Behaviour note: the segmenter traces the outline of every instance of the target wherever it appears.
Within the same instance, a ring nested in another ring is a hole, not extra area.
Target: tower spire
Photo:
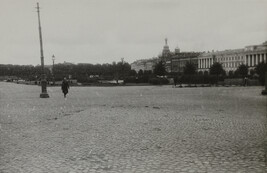
[[[168,39],[166,37],[165,39],[165,45],[167,45],[167,43]]]

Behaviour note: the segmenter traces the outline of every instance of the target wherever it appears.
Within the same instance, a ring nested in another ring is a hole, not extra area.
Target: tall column
[[[39,3],[37,3],[37,7],[35,8],[37,8],[38,20],[39,31],[40,47],[41,63],[41,68],[42,72],[41,79],[41,91],[40,98],[48,98],[49,96],[47,92],[47,85],[46,76],[44,70],[44,60],[43,49],[42,36],[41,27],[40,16]]]
[[[210,58],[210,68],[212,65],[212,58]]]
[[[258,63],[258,54],[256,54],[254,55],[255,67]]]

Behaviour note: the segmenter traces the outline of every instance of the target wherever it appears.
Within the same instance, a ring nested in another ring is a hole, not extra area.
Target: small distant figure
[[[247,86],[248,82],[248,78],[246,76],[244,79],[244,86]]]
[[[176,87],[178,81],[178,77],[176,76],[173,78],[174,82],[174,86],[176,89]]]
[[[66,98],[67,92],[68,94],[69,84],[66,78],[64,78],[62,82],[61,88],[64,95],[64,98]]]

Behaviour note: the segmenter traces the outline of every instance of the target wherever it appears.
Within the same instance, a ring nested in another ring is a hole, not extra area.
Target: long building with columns
[[[155,65],[161,60],[165,62],[166,70],[168,72],[178,72],[183,73],[186,62],[191,62],[197,66],[198,72],[202,71],[203,72],[209,72],[210,67],[216,62],[220,62],[228,75],[231,70],[233,72],[237,70],[240,65],[243,64],[248,65],[249,70],[253,70],[261,62],[267,62],[267,41],[262,44],[258,45],[252,45],[239,49],[233,49],[220,51],[202,52],[203,53],[197,52],[180,52],[180,49],[177,47],[174,52],[171,52],[167,43],[167,39],[165,39],[165,44],[162,51],[162,55],[158,58],[139,60],[136,61],[131,64],[131,68],[137,71],[141,70],[145,71],[146,70],[154,70]]]
[[[267,42],[262,43],[264,44],[258,45],[246,46],[245,48],[241,49],[236,49],[220,51],[205,52],[199,55],[198,58],[198,71],[203,71],[201,72],[209,71],[209,69],[215,61],[221,63],[227,74],[231,71],[236,71],[239,66],[239,65],[244,64],[248,65],[249,69],[249,70],[253,69],[261,62],[267,62]]]

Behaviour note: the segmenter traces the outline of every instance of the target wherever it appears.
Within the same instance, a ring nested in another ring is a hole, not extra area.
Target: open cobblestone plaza
[[[38,98],[41,91],[40,86],[14,84],[0,82],[0,173],[39,173],[48,172],[70,173],[103,172],[113,173],[122,172],[138,173],[149,172],[155,173],[190,172],[214,172],[218,173],[231,172],[267,172],[267,97],[260,95],[263,87],[208,87],[186,88],[172,88],[172,86],[92,87],[71,87],[66,99],[64,99],[60,87],[48,87],[50,98],[44,99]]]

